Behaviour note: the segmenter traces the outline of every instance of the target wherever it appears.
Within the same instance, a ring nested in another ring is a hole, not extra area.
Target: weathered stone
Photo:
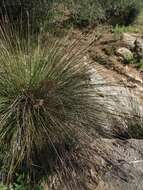
[[[142,44],[142,49],[143,47],[143,41],[142,37],[136,34],[132,33],[123,33],[122,40],[125,45],[130,49],[133,49],[135,45],[134,42],[135,44],[135,40],[137,40],[141,43],[139,44]]]
[[[117,48],[116,54],[122,57],[124,58],[122,59],[129,61],[133,59],[133,54],[128,48],[122,47],[118,49]]]
[[[127,33],[123,33],[123,40],[124,44],[130,48],[134,48],[134,43],[136,39],[137,38]]]
[[[105,175],[102,179],[98,186],[99,187],[95,190],[142,190],[143,188],[143,154],[142,156],[143,148],[143,140],[139,140],[131,139],[127,141],[124,140],[117,143],[116,140],[113,140],[105,139],[107,149],[112,150],[111,154],[112,154],[115,160],[118,160],[118,166],[114,167],[111,168]]]
[[[134,48],[133,49],[134,53],[134,57],[139,63],[141,59],[142,61],[143,57],[143,45],[141,41],[137,39],[136,39],[134,43]]]

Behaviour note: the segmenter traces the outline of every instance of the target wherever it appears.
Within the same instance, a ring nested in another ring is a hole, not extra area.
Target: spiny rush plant
[[[88,161],[89,155],[93,155],[92,148],[87,148],[90,141],[87,141],[89,135],[89,131],[92,132],[98,127],[98,129],[104,125],[104,121],[102,121],[101,113],[105,111],[99,94],[95,84],[90,81],[91,69],[89,65],[83,59],[87,48],[77,51],[78,42],[74,42],[68,47],[64,47],[59,41],[51,42],[45,45],[42,45],[39,37],[36,42],[30,41],[30,36],[26,40],[22,40],[14,33],[8,29],[0,27],[1,38],[0,55],[0,148],[2,157],[0,162],[1,166],[1,170],[5,173],[5,180],[8,184],[14,180],[16,172],[22,173],[26,173],[27,178],[25,183],[33,184],[36,180],[36,184],[44,176],[50,176],[56,174],[59,181],[67,186],[67,189],[78,189],[82,187],[81,178],[77,177],[73,177],[77,172],[82,173],[82,179],[84,176],[84,170],[88,164],[94,165],[95,163]],[[87,154],[76,155],[83,147]],[[74,179],[72,185],[68,181]],[[83,171],[80,167],[84,167]],[[55,188],[52,185],[51,189]],[[81,162],[77,159],[80,158]]]

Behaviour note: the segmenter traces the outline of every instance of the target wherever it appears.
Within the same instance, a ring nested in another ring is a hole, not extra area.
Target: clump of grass
[[[52,176],[57,175],[60,184],[65,184],[66,188],[74,189],[84,186],[79,176],[84,176],[84,171],[80,169],[82,163],[86,170],[89,164],[94,165],[95,163],[90,162],[86,163],[89,156],[93,154],[93,150],[89,146],[90,142],[87,137],[97,129],[99,129],[104,123],[100,114],[105,111],[101,98],[95,83],[90,81],[90,77],[92,73],[89,64],[85,63],[83,58],[87,49],[78,50],[78,42],[74,41],[71,45],[65,48],[59,41],[53,41],[49,40],[49,43],[42,44],[39,35],[34,42],[30,39],[29,34],[27,39],[22,39],[8,27],[8,32],[6,27],[1,26],[0,29],[1,44],[0,51],[0,114],[0,147],[2,154],[2,158],[0,163],[1,169],[5,174],[5,181],[9,184],[15,180],[15,173],[25,173],[27,177],[27,183],[33,186],[34,184],[39,182],[45,176]],[[83,157],[80,151],[85,149],[86,145],[88,154]],[[75,179],[74,173],[80,174]],[[69,185],[69,179],[72,181]]]
[[[124,33],[127,32],[131,32],[135,31],[135,27],[134,29],[133,26],[121,26],[117,24],[112,30],[112,31],[116,36],[120,36]]]

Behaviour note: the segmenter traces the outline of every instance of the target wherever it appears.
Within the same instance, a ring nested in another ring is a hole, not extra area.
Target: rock
[[[123,38],[122,36],[124,44],[128,47],[132,49],[133,47],[134,49],[134,43],[136,39],[137,38],[127,33],[123,33]]]
[[[136,59],[139,63],[141,59],[142,61],[143,57],[143,44],[139,41],[141,40],[136,39],[134,43],[134,48],[133,48],[135,60]]]
[[[123,33],[122,40],[123,42],[129,49],[133,49],[134,48],[134,44],[135,40],[137,40],[141,43],[139,44],[142,44],[142,49],[143,47],[143,38],[142,40],[141,36],[138,35],[133,33]]]
[[[125,164],[125,167],[126,171],[130,176],[130,177],[123,174],[122,173],[118,174],[116,174],[116,172],[112,170],[110,172],[106,173],[106,176],[104,177],[104,181],[101,182],[98,187],[99,190],[142,190],[143,188],[143,182],[142,180],[143,174],[139,171],[132,167],[127,164]],[[119,176],[120,175],[120,178]]]
[[[123,59],[127,61],[131,61],[133,58],[133,54],[128,48],[122,47],[118,49],[117,48],[116,54],[122,57],[123,57]]]
[[[116,140],[113,140],[105,139],[106,148],[110,147],[109,148],[113,151],[111,153],[115,159],[116,160],[118,160],[118,166],[114,167],[111,167],[108,171],[103,177],[99,184],[97,189],[95,190],[142,190],[143,188],[143,154],[142,156],[143,148],[143,140],[129,139],[131,140],[126,141],[124,140],[117,143]]]

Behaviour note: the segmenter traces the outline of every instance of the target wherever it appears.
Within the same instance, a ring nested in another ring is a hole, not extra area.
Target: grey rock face
[[[117,143],[116,140],[107,140],[108,139],[105,140],[108,145],[112,147],[112,154],[114,158],[118,160],[118,163],[115,168],[113,167],[106,173],[102,180],[99,184],[97,188],[97,190],[143,190],[143,140],[138,140],[132,139],[128,141],[121,141]],[[116,154],[117,150],[120,153]]]

